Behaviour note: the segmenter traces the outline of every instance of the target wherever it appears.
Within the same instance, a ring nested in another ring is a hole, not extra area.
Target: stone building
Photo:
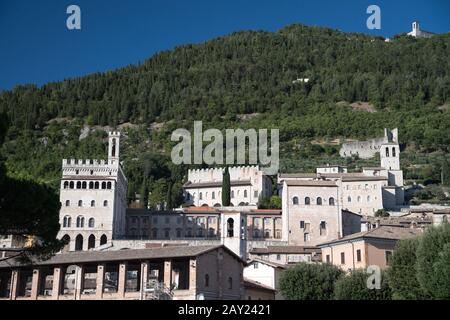
[[[408,35],[417,38],[430,38],[434,36],[435,34],[431,32],[423,30],[420,29],[420,25],[418,21],[414,21],[412,24],[412,31],[408,33]]]
[[[384,129],[384,137],[376,138],[365,141],[356,141],[343,143],[343,144],[340,150],[340,157],[346,157],[357,156],[362,159],[368,159],[374,157],[380,150],[382,145],[391,142],[398,143],[398,128],[392,130]]]
[[[405,228],[388,226],[381,226],[371,230],[353,234],[348,236],[323,243],[318,245],[322,252],[322,261],[325,263],[331,263],[347,271],[368,267],[374,265],[384,268],[388,266],[391,257],[396,244],[399,240],[417,237],[424,232],[420,229]]]
[[[110,132],[108,139],[108,160],[89,160],[63,159],[62,164],[62,177],[60,187],[60,200],[61,204],[60,217],[61,229],[57,237],[69,240],[68,250],[86,250],[109,244],[112,239],[125,235],[125,229],[127,180],[122,170],[120,162],[120,132]]]
[[[130,300],[163,299],[184,300],[207,299],[234,300],[241,299],[244,293],[243,278],[243,261],[225,246],[177,246],[170,247],[135,250],[77,252],[59,254],[46,261],[36,261],[31,265],[24,265],[13,262],[0,262],[0,300]]]
[[[272,186],[271,179],[257,166],[247,166],[243,167],[233,167],[229,168],[231,191],[231,206],[242,206],[257,205],[258,201],[261,196],[270,196],[272,193]],[[223,168],[213,168],[211,169],[203,169],[189,170],[187,181],[184,185],[184,194],[186,203],[198,207],[204,206],[215,207],[222,207],[222,190]]]
[[[283,265],[291,265],[302,262],[316,262],[321,261],[321,250],[315,246],[307,247],[291,245],[282,245],[274,246],[270,245],[265,247],[256,248],[252,248],[249,252],[249,259],[254,259],[271,263]]]
[[[282,243],[282,215],[281,210],[269,209],[257,209],[253,206],[247,207],[203,207],[189,207],[181,210],[167,211],[155,211],[144,209],[127,209],[126,234],[121,241],[113,241],[113,246],[133,246],[159,242],[169,243],[214,244],[221,243],[226,245],[237,254],[243,258],[247,257],[249,248],[253,247],[264,246],[268,243]]]

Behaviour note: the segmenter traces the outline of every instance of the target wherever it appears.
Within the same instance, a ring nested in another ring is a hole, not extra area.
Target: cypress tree
[[[230,206],[231,198],[230,194],[231,192],[230,173],[229,175],[228,167],[226,167],[223,173],[222,190],[222,206]]]

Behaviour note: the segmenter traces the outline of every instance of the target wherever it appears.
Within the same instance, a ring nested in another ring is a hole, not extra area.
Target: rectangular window
[[[341,254],[341,264],[345,264],[345,254],[343,251]]]
[[[385,254],[386,261],[386,265],[390,265],[392,260],[392,251],[386,251]]]
[[[304,233],[304,242],[309,242],[310,236],[309,238],[309,233]]]
[[[326,262],[329,263],[331,262],[330,255],[326,255]]]
[[[304,221],[300,221],[300,228],[303,229],[305,228],[305,222]]]
[[[361,250],[359,249],[356,251],[357,255],[357,262],[361,262]]]
[[[256,189],[254,192],[254,198],[258,198],[259,194],[258,196],[258,192]]]

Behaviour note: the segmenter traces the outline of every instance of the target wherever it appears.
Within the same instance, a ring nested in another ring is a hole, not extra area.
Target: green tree
[[[433,227],[427,230],[422,237],[417,250],[417,277],[422,288],[434,299],[450,299],[450,288],[449,265],[450,231],[450,223],[446,222],[437,227]]]
[[[167,187],[166,180],[164,179],[159,179],[152,184],[152,188],[149,197],[150,207],[155,210],[159,210],[158,209],[162,210],[166,209],[167,191]]]
[[[280,289],[282,294],[286,299],[293,300],[331,300],[334,296],[334,289],[336,281],[345,273],[339,268],[330,264],[321,264],[299,263],[299,264],[284,271],[280,279]]]
[[[398,242],[394,251],[388,273],[389,285],[392,289],[393,299],[404,300],[422,300],[427,298],[427,296],[423,290],[417,278],[417,257],[416,252],[420,241],[417,237],[413,239],[406,239]]]
[[[390,216],[388,212],[384,209],[380,209],[375,212],[375,217],[388,217]]]
[[[31,237],[35,239],[30,246],[23,250],[19,250],[14,256],[24,259],[30,258],[33,256],[39,259],[48,259],[58,251],[66,244],[62,241],[57,239],[57,234],[60,229],[59,220],[59,214],[60,204],[58,195],[53,189],[45,185],[36,183],[28,180],[8,177],[2,162],[2,156],[0,153],[0,234],[7,235],[16,235],[24,237]],[[6,117],[0,113],[0,146],[3,142],[7,128]]]
[[[230,206],[231,200],[231,187],[230,176],[229,172],[228,167],[226,167],[223,174],[222,187],[222,206]]]
[[[350,274],[343,277],[336,281],[334,293],[336,299],[341,300],[390,300],[392,295],[391,289],[388,284],[387,276],[385,271],[381,271],[381,285],[380,289],[369,289],[367,285],[367,280],[370,275],[364,270],[353,270]]]

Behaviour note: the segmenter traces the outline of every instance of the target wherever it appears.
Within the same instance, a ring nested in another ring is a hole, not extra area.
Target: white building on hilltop
[[[245,167],[233,167],[229,168],[231,191],[231,206],[248,206],[257,205],[258,201],[261,196],[270,196],[272,193],[272,186],[271,179],[257,166],[249,166]],[[184,192],[186,203],[199,207],[203,206],[218,207],[222,207],[222,190],[223,168],[212,168],[208,169],[188,170],[188,180],[184,185]]]
[[[412,24],[412,31],[407,34],[416,38],[430,38],[435,35],[434,33],[423,30],[420,29],[420,26],[418,21],[414,21]]]
[[[72,251],[89,250],[110,243],[112,239],[125,235],[126,220],[126,204],[127,180],[123,172],[119,161],[120,145],[120,132],[109,132],[108,160],[87,160],[63,159],[62,166],[62,176],[60,188],[60,200],[61,204],[60,217],[61,228],[58,237],[69,240],[68,250]]]

